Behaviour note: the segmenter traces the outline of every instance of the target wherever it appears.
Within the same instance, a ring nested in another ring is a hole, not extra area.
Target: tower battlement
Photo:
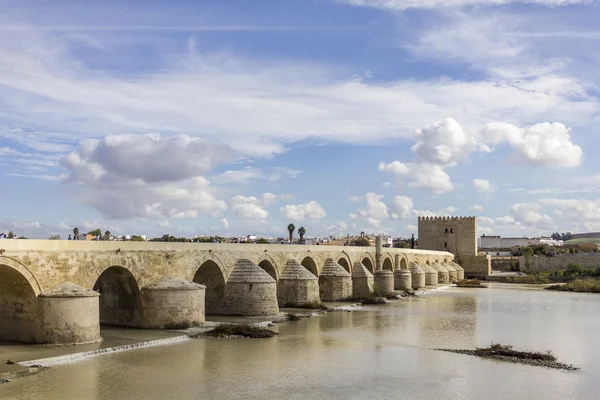
[[[418,223],[427,223],[450,222],[455,222],[460,223],[464,222],[471,223],[476,222],[477,217],[473,216],[465,217],[447,217],[449,216],[435,217],[426,216],[424,217],[418,217]]]

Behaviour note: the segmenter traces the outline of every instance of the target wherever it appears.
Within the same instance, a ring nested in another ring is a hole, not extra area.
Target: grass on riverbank
[[[511,276],[495,277],[489,281],[503,283],[526,284],[547,284],[552,282],[543,276],[531,275],[527,275],[523,276]]]
[[[457,287],[466,288],[487,288],[487,286],[486,285],[482,285],[480,281],[477,279],[463,279],[465,280],[460,280],[456,282]]]
[[[208,336],[214,336],[212,337],[222,338],[234,336],[238,336],[250,338],[268,338],[272,337],[276,335],[276,333],[268,329],[260,327],[248,325],[222,324],[219,325],[213,330],[207,333]]]
[[[555,285],[545,288],[549,290],[564,291],[581,292],[596,293],[600,293],[600,279],[594,278],[587,278],[583,279],[577,279],[562,285]]]

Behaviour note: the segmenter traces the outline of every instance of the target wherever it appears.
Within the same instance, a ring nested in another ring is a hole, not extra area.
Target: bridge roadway
[[[228,303],[227,294],[236,295],[239,302],[254,305],[255,314],[263,314],[274,307],[260,308],[271,301],[270,287],[275,288],[288,261],[294,260],[313,275],[316,282],[329,258],[351,274],[353,264],[358,261],[373,274],[376,269],[376,247],[233,244],[90,241],[0,240],[0,339],[34,343],[87,343],[100,340],[99,324],[153,328],[178,327],[204,322],[204,313],[229,315],[240,314],[233,303]],[[452,253],[437,251],[384,248],[381,252],[381,266],[383,270],[407,269],[412,262],[420,264],[455,260]]]

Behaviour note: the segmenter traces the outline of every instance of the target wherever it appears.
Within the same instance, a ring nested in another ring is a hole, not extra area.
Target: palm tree
[[[291,245],[293,238],[293,234],[295,230],[295,227],[293,223],[290,223],[287,227],[289,234],[289,239]]]
[[[300,243],[303,243],[304,241],[304,236],[306,232],[306,229],[304,227],[300,227],[298,230],[298,233],[300,237]]]
[[[79,235],[79,231],[78,227],[76,227],[73,229],[74,239],[75,240],[77,240]]]

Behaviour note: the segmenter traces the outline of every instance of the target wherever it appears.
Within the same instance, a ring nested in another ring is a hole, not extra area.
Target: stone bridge
[[[100,340],[99,324],[151,328],[168,328],[185,327],[203,322],[205,313],[227,315],[261,315],[277,313],[280,306],[352,297],[352,278],[358,291],[359,277],[364,277],[369,288],[380,277],[382,287],[394,288],[394,277],[404,270],[407,275],[410,266],[447,265],[455,260],[453,254],[440,251],[367,247],[284,245],[79,241],[15,240],[0,240],[0,340],[40,343],[87,343]]]

